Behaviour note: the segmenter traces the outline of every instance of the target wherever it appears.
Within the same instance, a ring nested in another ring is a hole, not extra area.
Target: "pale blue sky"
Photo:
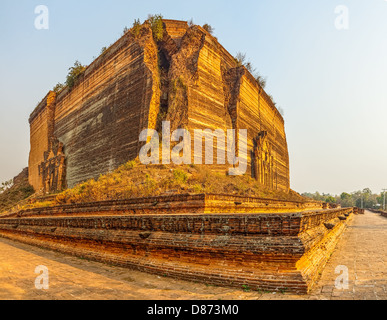
[[[376,193],[387,186],[387,0],[322,0],[196,1],[96,1],[0,0],[0,181],[10,179],[27,166],[29,149],[29,132],[28,117],[36,105],[57,82],[64,82],[69,67],[77,60],[88,65],[101,50],[119,38],[125,25],[130,27],[135,19],[145,20],[148,14],[160,13],[167,19],[188,20],[192,18],[196,24],[210,23],[215,29],[215,35],[230,53],[245,52],[258,71],[268,79],[266,88],[285,113],[286,130],[290,155],[291,187],[298,192],[320,192],[331,193],[350,192],[368,187]],[[34,8],[39,5],[46,5],[49,10],[49,30],[36,30],[34,24],[35,17]],[[335,29],[335,7],[345,5],[349,10],[349,30]]]

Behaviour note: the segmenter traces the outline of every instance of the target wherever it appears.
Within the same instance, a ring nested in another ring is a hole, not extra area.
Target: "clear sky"
[[[149,14],[161,14],[167,19],[192,20],[197,24],[210,23],[215,29],[215,35],[223,46],[232,54],[243,51],[262,75],[267,77],[266,89],[285,113],[286,130],[290,155],[291,187],[298,192],[321,192],[338,194],[343,191],[350,192],[369,187],[375,193],[387,187],[387,0],[255,0],[167,1],[138,1],[125,0],[98,1],[0,0],[0,181],[10,179],[28,165],[29,133],[28,117],[37,104],[56,83],[64,82],[69,68],[77,60],[88,65],[100,52],[102,47],[109,45],[119,38],[125,26],[130,27],[135,19],[145,20]],[[49,10],[49,30],[35,29],[35,7],[44,4]],[[348,16],[343,10],[334,12],[338,6],[346,6]]]

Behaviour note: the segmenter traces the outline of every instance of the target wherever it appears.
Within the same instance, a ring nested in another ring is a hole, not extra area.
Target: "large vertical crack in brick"
[[[188,125],[188,111],[190,96],[190,88],[195,85],[195,79],[197,75],[198,61],[200,51],[204,44],[205,37],[205,33],[197,27],[195,26],[189,28],[182,39],[180,49],[171,58],[170,68],[168,77],[170,81],[169,98],[169,102],[167,120],[171,122],[171,130],[179,128],[186,128]]]
[[[151,90],[150,101],[144,101],[145,105],[149,104],[148,117],[147,116],[148,124],[143,124],[140,128],[144,129],[148,128],[152,129],[156,129],[158,115],[160,111],[161,86],[159,65],[158,48],[153,38],[152,31],[150,27],[146,24],[142,27],[140,39],[136,39],[142,48],[143,46],[144,58],[144,63],[148,70],[151,75],[152,82],[151,85],[148,82],[147,85],[148,89]],[[144,95],[144,98],[149,98],[149,95]],[[147,117],[143,117],[144,120]]]

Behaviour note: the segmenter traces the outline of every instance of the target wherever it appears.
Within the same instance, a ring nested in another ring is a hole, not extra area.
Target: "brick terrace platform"
[[[326,299],[330,300],[347,299],[370,299],[387,300],[387,273],[386,269],[387,249],[385,242],[387,234],[387,218],[367,211],[365,215],[356,215],[349,225],[332,255],[316,286],[309,295],[288,295],[259,292],[255,291],[245,292],[240,289],[210,286],[202,284],[157,276],[69,256],[5,239],[0,239],[0,299],[127,299],[131,300],[176,299],[240,300],[247,299],[272,300],[289,299]],[[48,290],[36,290],[34,284],[36,275],[34,271],[37,265],[46,265],[49,270],[49,282],[50,286]],[[349,270],[349,290],[337,290],[334,285],[337,275],[334,269],[339,265],[346,265]]]
[[[184,280],[197,281],[213,285],[225,285],[240,288],[244,286],[254,289],[305,294],[311,289],[337,243],[348,222],[357,211],[352,208],[322,209],[317,202],[307,203],[284,202],[222,195],[179,195],[171,197],[136,199],[125,201],[96,203],[29,210],[0,218],[0,236],[41,247],[88,259]]]

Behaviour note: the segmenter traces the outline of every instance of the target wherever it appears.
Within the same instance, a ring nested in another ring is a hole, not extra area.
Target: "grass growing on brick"
[[[238,176],[228,176],[223,173],[212,170],[206,166],[192,165],[181,165],[177,166],[171,165],[143,165],[137,160],[133,160],[123,165],[116,170],[110,173],[102,175],[97,179],[92,179],[80,184],[57,195],[54,201],[43,204],[37,203],[23,207],[23,209],[35,207],[65,204],[84,203],[108,200],[117,200],[153,196],[157,196],[167,194],[192,194],[213,193],[255,197],[302,201],[306,199],[293,191],[288,194],[284,192],[270,190],[262,187],[252,178],[248,175]]]

